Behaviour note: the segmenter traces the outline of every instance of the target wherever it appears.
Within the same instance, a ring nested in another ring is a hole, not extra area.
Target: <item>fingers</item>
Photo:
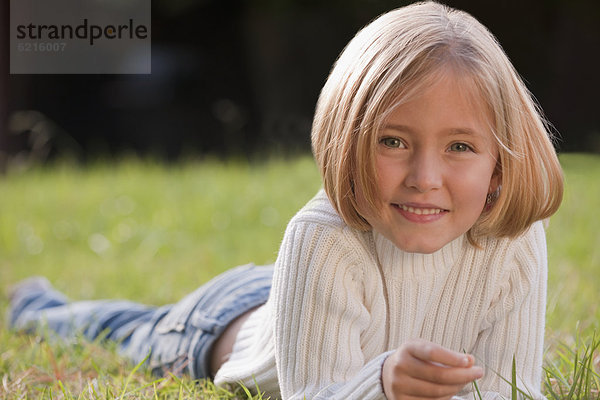
[[[473,356],[453,351],[434,343],[418,339],[409,342],[405,344],[407,351],[416,358],[423,361],[434,363],[450,367],[455,367],[470,368],[474,363]]]
[[[459,389],[466,384],[483,376],[483,370],[481,367],[472,365],[472,361],[465,361],[467,366],[450,366],[444,365],[434,362],[424,361],[414,357],[408,357],[403,364],[406,369],[406,374],[412,378],[425,382],[442,385],[459,386]]]
[[[396,373],[393,379],[386,388],[384,379],[384,391],[389,399],[405,399],[411,397],[423,399],[426,398],[442,398],[451,397],[460,392],[467,382],[461,382],[457,384],[449,384],[424,380],[406,374]]]
[[[403,396],[412,396],[416,398],[430,398],[435,399],[448,397],[452,397],[464,387],[464,384],[452,385],[436,384],[410,377],[407,377],[401,382],[402,388],[398,388],[398,392],[402,392]]]
[[[424,398],[433,398],[438,399],[449,398],[457,393],[467,384],[483,376],[483,368],[474,365],[474,360],[472,356],[450,350],[436,344],[423,340],[414,340],[406,343],[402,346],[383,363],[382,378],[386,395],[391,399]]]

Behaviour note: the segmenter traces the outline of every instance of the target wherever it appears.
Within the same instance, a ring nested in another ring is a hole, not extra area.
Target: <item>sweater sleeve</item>
[[[352,238],[344,236],[343,228],[315,223],[296,221],[288,226],[277,260],[272,292],[275,315],[275,341],[276,363],[282,399],[385,399],[380,380],[382,365],[387,354],[383,354],[368,361],[361,350],[361,332],[370,324],[369,312],[363,303],[362,270],[352,246]]]
[[[510,398],[513,356],[515,360],[517,381],[518,388],[535,399],[544,398],[540,391],[542,366],[546,297],[547,273],[547,263],[545,234],[541,221],[533,225],[529,232],[519,239],[513,249],[507,252],[505,262],[501,272],[497,277],[496,291],[493,296],[488,310],[485,315],[483,325],[472,352],[476,358],[476,363],[484,367],[485,376],[477,383],[484,400]],[[455,399],[470,399],[474,397],[472,393],[464,397],[455,397]],[[470,384],[466,389],[472,389]]]

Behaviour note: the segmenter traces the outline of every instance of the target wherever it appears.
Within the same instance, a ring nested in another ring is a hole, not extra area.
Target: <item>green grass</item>
[[[0,290],[30,275],[46,275],[55,286],[73,299],[125,298],[152,304],[163,304],[175,301],[218,273],[236,265],[249,262],[268,263],[274,260],[287,221],[320,187],[318,172],[309,156],[287,160],[275,159],[251,163],[240,161],[219,162],[214,160],[190,161],[169,165],[131,158],[114,163],[97,163],[83,168],[66,162],[0,176]],[[600,196],[600,156],[564,155],[560,157],[566,173],[565,202],[548,227],[549,278],[545,365],[547,370],[546,394],[549,398],[598,399],[599,339],[593,332],[600,332],[598,300],[600,292],[600,215],[596,210]],[[216,388],[208,381],[199,382],[167,376],[158,380],[116,356],[113,348],[78,340],[75,345],[48,344],[37,337],[10,332],[0,321],[0,398],[135,399],[254,398],[242,388]],[[6,309],[6,298],[1,298],[0,308]]]

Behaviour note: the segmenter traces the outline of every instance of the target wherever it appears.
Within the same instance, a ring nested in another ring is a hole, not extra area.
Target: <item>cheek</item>
[[[493,170],[487,166],[478,165],[480,166],[471,166],[470,168],[457,171],[452,180],[453,181],[454,195],[464,203],[468,203],[470,205],[483,205],[489,190],[491,182]]]
[[[387,198],[389,194],[393,191],[395,187],[398,183],[400,179],[400,174],[403,169],[395,163],[385,159],[381,159],[376,160],[376,172],[377,176],[376,179],[378,189],[380,194],[383,199]]]

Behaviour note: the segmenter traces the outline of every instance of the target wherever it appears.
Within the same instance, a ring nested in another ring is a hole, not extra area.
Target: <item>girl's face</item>
[[[500,182],[494,173],[498,155],[498,150],[491,131],[491,116],[480,97],[471,95],[471,85],[465,85],[452,73],[444,73],[418,96],[394,109],[378,134],[375,155],[378,188],[383,208],[376,217],[363,214],[372,227],[405,252],[432,253],[468,231],[475,223],[484,209],[487,194],[495,190]],[[365,211],[365,201],[358,190],[357,196],[359,208]]]

